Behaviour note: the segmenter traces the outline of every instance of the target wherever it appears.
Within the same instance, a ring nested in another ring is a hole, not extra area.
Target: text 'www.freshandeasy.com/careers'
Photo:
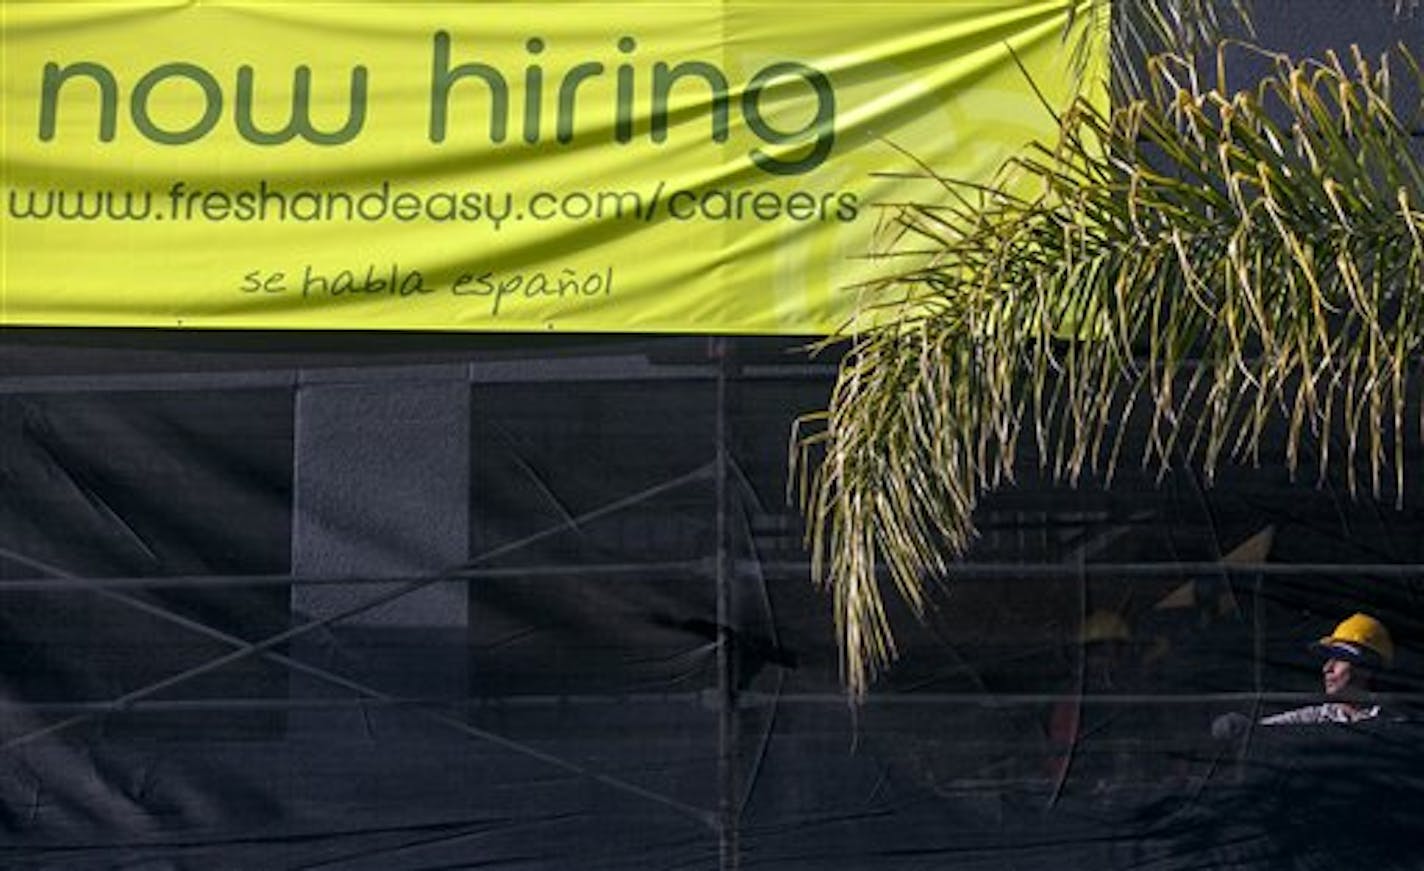
[[[646,190],[590,190],[515,192],[471,189],[429,191],[404,189],[388,181],[351,190],[288,188],[262,180],[249,187],[213,189],[175,180],[166,190],[126,190],[91,188],[8,189],[7,216],[16,221],[241,223],[349,223],[414,222],[484,224],[497,230],[515,222],[604,221],[744,221],[804,223],[850,223],[859,216],[863,203],[855,192],[769,189],[675,188],[662,181]]]

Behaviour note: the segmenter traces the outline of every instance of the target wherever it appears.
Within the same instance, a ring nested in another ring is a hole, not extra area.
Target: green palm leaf
[[[1031,149],[1004,170],[1042,192],[1031,198],[944,182],[945,201],[901,208],[886,251],[934,249],[922,265],[875,288],[891,313],[852,337],[826,412],[801,421],[792,443],[815,578],[831,588],[848,689],[858,698],[896,652],[884,598],[892,591],[921,613],[929,585],[974,539],[973,511],[982,493],[1010,481],[1021,440],[1030,439],[1053,475],[1074,483],[1087,471],[1108,475],[1124,456],[1165,468],[1172,456],[1185,456],[1211,474],[1223,461],[1257,459],[1270,421],[1287,422],[1283,461],[1294,470],[1307,440],[1319,442],[1319,471],[1342,464],[1351,486],[1404,497],[1403,441],[1418,424],[1405,419],[1412,364],[1424,339],[1424,171],[1411,156],[1409,127],[1391,110],[1391,85],[1403,75],[1424,86],[1418,63],[1402,50],[1375,62],[1358,55],[1301,63],[1275,56],[1273,72],[1253,89],[1227,93],[1201,85],[1185,55],[1159,54],[1144,66],[1135,95],[1108,111],[1082,100],[1063,115],[1058,142]],[[1135,410],[1151,421],[1143,444],[1126,445],[1124,421]],[[1331,455],[1326,433],[1342,434],[1343,456]]]

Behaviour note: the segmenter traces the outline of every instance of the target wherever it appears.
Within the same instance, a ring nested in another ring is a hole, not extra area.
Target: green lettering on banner
[[[821,334],[845,329],[876,303],[863,290],[913,262],[870,256],[892,204],[944,196],[936,176],[987,184],[1015,152],[1055,131],[1053,111],[1081,93],[1063,43],[1076,0],[897,0],[893,3],[813,4],[798,0],[688,4],[555,0],[534,4],[399,4],[370,0],[272,6],[270,0],[182,4],[129,0],[92,4],[13,1],[0,21],[3,74],[0,325]],[[1086,80],[1101,75],[1102,45]]]

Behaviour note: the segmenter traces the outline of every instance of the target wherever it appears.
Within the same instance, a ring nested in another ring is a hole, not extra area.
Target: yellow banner
[[[1066,103],[1072,86],[1064,29],[1074,3],[1017,0],[861,2],[282,2],[275,0],[8,2],[3,3],[3,208],[0,241],[0,321],[6,324],[250,328],[827,334],[844,328],[863,302],[855,286],[894,266],[867,258],[878,221],[893,203],[940,194],[911,179],[924,165],[955,179],[987,181],[1009,154],[1054,129],[1049,104]]]

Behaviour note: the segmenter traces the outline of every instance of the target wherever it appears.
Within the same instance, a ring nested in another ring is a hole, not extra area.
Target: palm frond
[[[1142,70],[1145,59],[1165,53],[1188,58],[1207,56],[1228,36],[1249,37],[1254,32],[1250,0],[1129,0],[1086,0],[1070,8],[1065,28],[1073,69],[1081,75],[1088,69],[1102,44],[1109,44],[1109,74],[1113,98],[1118,101],[1130,100],[1147,94],[1147,84]],[[1086,27],[1078,26],[1086,17]]]
[[[1342,466],[1351,486],[1404,498],[1403,441],[1424,424],[1405,420],[1415,359],[1424,341],[1424,170],[1410,154],[1410,131],[1390,106],[1391,89],[1400,75],[1424,84],[1419,65],[1401,51],[1373,62],[1357,54],[1300,63],[1275,55],[1273,73],[1251,89],[1228,93],[1199,87],[1190,58],[1166,54],[1146,64],[1144,95],[1107,110],[1081,100],[1064,115],[1058,142],[1028,151],[1005,169],[1042,193],[1028,198],[977,188],[899,212],[896,239],[932,240],[936,253],[923,264],[878,288],[895,314],[853,335],[827,410],[799,428],[793,450],[815,579],[831,587],[848,690],[859,697],[896,652],[885,598],[893,592],[918,613],[926,607],[929,585],[974,539],[973,511],[982,493],[1011,481],[1021,441],[1030,440],[1050,473],[1073,483],[1089,471],[1107,475],[1129,455],[1160,468],[1183,455],[1210,475],[1225,461],[1257,458],[1271,421],[1287,425],[1282,461],[1295,470],[1305,443],[1318,442],[1319,471]],[[1127,445],[1124,421],[1132,412],[1148,416],[1143,443]],[[1330,454],[1328,434],[1340,434],[1344,455]]]

